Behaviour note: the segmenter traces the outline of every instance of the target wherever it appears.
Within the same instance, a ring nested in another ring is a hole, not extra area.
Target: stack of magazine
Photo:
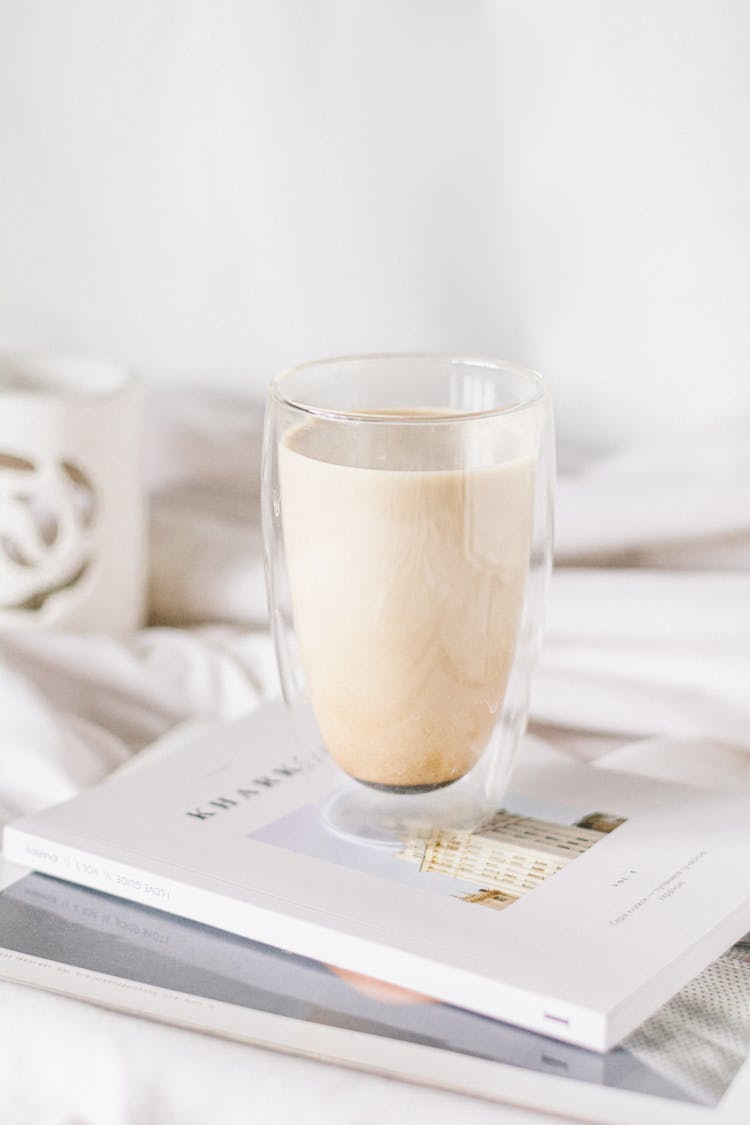
[[[27,817],[6,828],[0,884],[0,976],[156,1019],[463,1092],[600,1121],[741,1121],[750,1089],[750,942],[750,802],[746,796],[675,786],[585,767],[519,768],[503,809],[480,832],[406,836],[397,849],[374,848],[330,833],[322,812],[343,779],[324,756],[297,757],[284,707],[272,704],[179,752],[118,775],[63,805]]]

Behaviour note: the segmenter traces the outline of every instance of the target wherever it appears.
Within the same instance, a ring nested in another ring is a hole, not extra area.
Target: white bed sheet
[[[735,417],[707,432],[685,434],[667,445],[630,451],[561,475],[558,503],[558,566],[552,585],[546,646],[534,688],[528,755],[596,759],[600,765],[708,784],[750,787],[750,493],[750,420]],[[190,735],[197,724],[236,717],[279,690],[266,627],[258,516],[259,413],[254,409],[192,400],[152,402],[149,471],[153,499],[152,626],[125,637],[24,631],[3,635],[0,663],[0,819],[66,798],[153,745],[152,751]],[[442,1125],[470,1112],[472,1124],[537,1122],[550,1119],[205,1037],[9,985],[0,985],[0,1114],[5,1125],[124,1125],[260,1121],[366,1125],[397,1117],[417,1125]]]

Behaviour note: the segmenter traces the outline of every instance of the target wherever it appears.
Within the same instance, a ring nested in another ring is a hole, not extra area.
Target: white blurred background
[[[750,405],[750,7],[742,0],[303,0],[1,0],[0,16],[0,347],[52,347],[121,357],[158,384],[207,387],[260,399],[272,374],[290,364],[323,355],[374,350],[440,350],[498,355],[539,368],[552,382],[562,443],[594,453],[720,419]]]

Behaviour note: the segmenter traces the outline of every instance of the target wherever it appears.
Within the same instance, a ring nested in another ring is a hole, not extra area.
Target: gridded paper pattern
[[[689,1091],[696,1099],[713,1105],[723,1094],[745,1059],[750,1041],[750,966],[747,962],[747,947],[736,946],[701,973],[623,1043],[630,1052],[678,1086]]]

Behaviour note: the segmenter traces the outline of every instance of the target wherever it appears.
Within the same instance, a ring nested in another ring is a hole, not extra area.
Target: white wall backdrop
[[[123,356],[152,379],[213,386],[259,397],[276,369],[318,355],[366,350],[437,349],[502,355],[538,367],[552,379],[563,434],[596,450],[750,406],[750,7],[745,0],[74,0],[0,0],[0,347],[49,346]]]

